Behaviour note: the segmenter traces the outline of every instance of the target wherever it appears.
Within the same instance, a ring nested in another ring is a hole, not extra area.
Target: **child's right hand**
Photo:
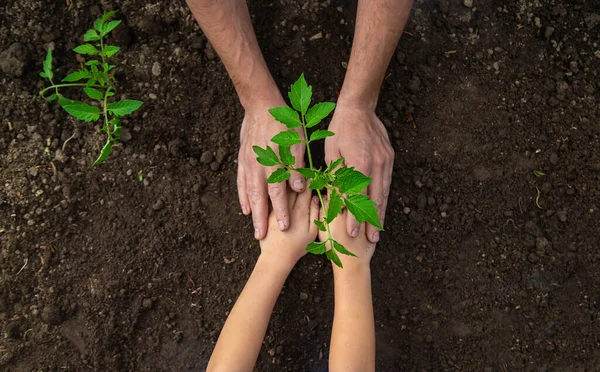
[[[334,219],[330,226],[332,238],[342,245],[348,250],[355,254],[357,257],[348,256],[337,252],[343,266],[343,271],[349,271],[358,266],[364,266],[368,267],[374,252],[376,244],[372,243],[367,239],[366,232],[366,223],[361,223],[360,231],[357,237],[353,238],[348,235],[345,222],[349,211],[345,208],[344,211]],[[319,231],[319,237],[320,241],[325,241],[329,238],[327,232]],[[323,211],[321,211],[320,220],[323,220]],[[328,244],[328,249],[332,248]],[[332,265],[337,268],[335,264]]]

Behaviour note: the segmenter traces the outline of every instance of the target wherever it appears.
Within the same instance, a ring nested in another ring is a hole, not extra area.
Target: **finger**
[[[288,210],[295,210],[294,207],[297,203],[299,194],[288,189],[287,190],[286,194],[287,196],[288,206]],[[286,187],[287,189],[287,184]]]
[[[370,199],[376,203],[376,207],[378,212],[380,223],[382,223],[382,214],[385,214],[385,209],[387,201],[387,197],[384,197],[384,185],[382,168],[378,168],[378,169],[374,171],[373,180],[369,187],[369,193]],[[378,243],[380,235],[379,229],[367,223],[367,227],[366,231],[368,240],[373,243]]]
[[[282,182],[274,184],[268,184],[267,188],[269,197],[271,201],[276,218],[278,226],[281,231],[285,231],[289,226],[289,211],[287,195],[287,186],[286,182]],[[275,167],[270,170],[276,169]]]
[[[258,175],[257,175],[252,178],[246,180],[248,184],[246,188],[252,214],[253,223],[255,230],[254,236],[257,240],[261,240],[266,236],[269,210],[268,212],[268,201],[267,188],[264,179]]]
[[[240,205],[242,209],[242,213],[247,216],[251,212],[249,199],[248,198],[246,180],[246,174],[241,165],[238,161],[237,185],[239,201]]]
[[[297,195],[296,200],[296,201],[293,207],[294,213],[297,209],[299,212],[299,214],[304,214],[308,212],[309,211],[309,207],[310,201],[312,194],[312,190],[306,190],[301,193],[293,193]]]
[[[292,171],[291,176],[288,182],[291,189],[297,192],[303,192],[306,188],[306,181],[304,177],[298,172]],[[295,157],[295,161],[294,168],[303,168],[305,164],[304,161],[304,144],[300,144],[291,147],[291,152]]]
[[[314,236],[316,236],[318,232],[318,228],[317,226],[313,221],[319,218],[320,210],[320,204],[319,200],[317,196],[313,196],[311,201],[308,203],[310,204],[309,209],[309,235]],[[310,195],[310,193],[307,194]]]

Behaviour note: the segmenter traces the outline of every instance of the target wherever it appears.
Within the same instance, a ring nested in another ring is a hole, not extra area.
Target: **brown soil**
[[[243,113],[225,71],[183,3],[135,0],[59,1],[10,0],[0,3],[0,53],[18,42],[0,75],[0,325],[0,370],[203,370],[227,314],[249,274],[258,253],[249,218],[239,214],[235,183],[239,124]],[[600,4],[596,1],[520,1],[476,0],[470,9],[460,0],[418,1],[383,85],[378,113],[388,128],[397,154],[385,234],[372,262],[379,371],[600,371],[600,208]],[[131,137],[102,166],[90,167],[103,142],[97,128],[71,119],[59,107],[42,102],[36,94],[44,82],[38,75],[46,48],[54,44],[57,73],[61,77],[78,66],[71,49],[103,9],[117,9],[124,22],[114,37],[124,51],[118,56],[120,93],[146,101],[141,111],[124,122]],[[354,2],[280,2],[250,1],[259,40],[275,78],[284,90],[303,71],[320,99],[335,99],[342,82],[354,27]],[[260,371],[325,371],[327,366],[333,299],[330,264],[322,257],[303,258],[289,278],[276,307],[256,369]],[[209,163],[200,161],[206,151],[215,156]],[[161,67],[159,77],[151,72],[156,61]],[[323,39],[308,40],[321,31]]]

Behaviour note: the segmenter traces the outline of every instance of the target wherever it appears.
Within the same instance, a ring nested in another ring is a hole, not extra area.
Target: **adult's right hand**
[[[261,240],[267,235],[269,213],[268,200],[271,200],[279,229],[283,231],[290,227],[290,222],[287,196],[288,190],[286,182],[275,184],[267,184],[267,179],[277,167],[265,167],[257,162],[256,155],[252,149],[255,145],[264,148],[269,145],[278,153],[278,147],[270,141],[273,136],[286,129],[284,125],[273,119],[268,110],[272,108],[287,105],[279,94],[276,98],[258,103],[254,103],[246,108],[245,116],[242,123],[240,138],[240,147],[238,155],[238,171],[237,182],[239,199],[243,214],[252,214],[255,231],[254,235],[256,239]],[[306,181],[298,172],[292,172],[292,176],[288,181],[290,188],[296,192],[303,192],[306,187]],[[304,148],[303,143],[290,148],[296,159],[295,167],[304,167]],[[301,138],[304,138],[303,133],[299,131]]]

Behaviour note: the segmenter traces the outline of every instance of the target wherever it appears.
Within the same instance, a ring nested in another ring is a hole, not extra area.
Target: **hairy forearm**
[[[260,350],[273,308],[280,292],[292,267],[280,265],[261,255],[249,279],[234,306],[222,330],[210,360],[207,371],[252,371]]]
[[[409,16],[413,0],[359,0],[357,13],[356,26],[351,55],[343,87],[341,92],[339,101],[342,105],[347,104],[358,105],[374,111],[376,105],[380,88],[387,68]]]
[[[186,0],[195,18],[223,62],[234,84],[243,106],[247,107],[260,100],[269,100],[280,94],[273,80],[260,50],[252,25],[247,5],[245,0]]]
[[[375,363],[375,342],[374,321],[372,301],[370,268],[366,265],[355,268],[347,267],[342,269],[334,268],[335,304],[330,353],[330,368],[331,372],[342,371],[374,371]]]

